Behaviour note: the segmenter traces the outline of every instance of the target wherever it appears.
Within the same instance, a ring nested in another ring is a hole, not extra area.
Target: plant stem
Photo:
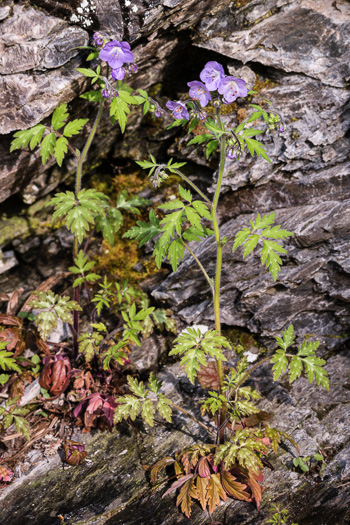
[[[175,172],[193,188],[207,203],[211,208],[212,204],[211,202],[204,194],[189,178],[180,171],[176,169],[173,169],[174,173]]]
[[[186,242],[182,240],[183,243],[185,247],[196,261],[198,265],[205,277],[208,282],[214,296],[214,288],[212,279],[209,276],[201,263],[197,257],[191,249],[187,244]]]
[[[215,432],[207,426],[198,420],[187,411],[178,406],[173,403],[171,403],[170,406],[171,406],[177,410],[181,411],[183,413],[192,420],[203,428],[208,432],[214,434],[215,434]]]
[[[217,217],[217,207],[219,199],[225,165],[226,155],[226,137],[224,134],[220,139],[220,164],[217,184],[212,206],[212,213],[214,230],[217,248],[217,255],[216,270],[214,295],[215,328],[219,333],[221,330],[220,307],[220,289],[222,265],[222,256],[223,246],[221,242],[218,222]],[[216,359],[219,383],[219,393],[222,394],[223,390],[223,368],[222,361]],[[220,416],[219,427],[224,420],[225,421],[227,410],[227,403],[223,403],[223,405]],[[224,441],[225,428],[220,429],[220,442]],[[220,108],[217,108],[217,121],[221,127]]]
[[[97,130],[100,121],[103,113],[104,99],[102,99],[99,104],[98,112],[94,123],[86,142],[78,161],[76,174],[76,178],[75,197],[78,201],[78,195],[81,189],[82,173],[82,168],[88,152]],[[79,312],[74,310],[73,319],[73,326],[74,330],[73,341],[73,357],[75,358],[78,353],[79,322]],[[74,243],[74,258],[78,257],[79,246],[78,239],[75,234]],[[79,286],[77,286],[74,291],[74,300],[79,303]]]

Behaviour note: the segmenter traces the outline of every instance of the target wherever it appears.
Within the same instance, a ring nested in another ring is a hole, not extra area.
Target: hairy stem
[[[198,420],[187,411],[178,406],[173,403],[171,403],[170,406],[171,406],[175,409],[180,411],[183,413],[192,420],[203,428],[208,432],[215,435],[215,432],[207,426]]]
[[[198,265],[205,277],[208,282],[211,289],[214,295],[214,288],[212,279],[209,276],[201,263],[198,258],[184,240],[183,243],[185,247],[189,252],[197,263]]]
[[[217,207],[219,199],[225,165],[226,141],[226,137],[224,134],[220,139],[220,163],[218,179],[212,207],[213,224],[217,248],[217,255],[216,270],[214,295],[215,328],[219,333],[221,330],[220,307],[220,289],[221,279],[223,246],[221,241],[217,215]],[[222,361],[216,359],[219,382],[219,393],[222,394],[223,390],[223,382],[224,378]],[[221,411],[219,425],[226,420],[227,407],[227,403],[224,403]],[[223,427],[220,431],[220,436],[219,441],[223,443],[224,439],[225,428]],[[220,108],[217,108],[217,121],[221,127]]]
[[[103,113],[104,99],[102,99],[99,104],[98,112],[94,123],[86,142],[78,161],[76,175],[75,199],[77,199],[79,193],[81,189],[82,173],[83,166],[84,162],[97,130],[100,121]],[[79,323],[79,314],[76,310],[73,315],[73,326],[74,330],[73,343],[73,355],[75,359],[78,352]],[[74,243],[74,258],[78,257],[79,245],[77,236],[75,236]],[[77,286],[74,291],[74,300],[79,303],[79,286]]]
[[[173,169],[174,173],[175,172],[192,187],[206,202],[211,208],[212,204],[211,202],[204,194],[189,178],[180,171],[176,169]]]

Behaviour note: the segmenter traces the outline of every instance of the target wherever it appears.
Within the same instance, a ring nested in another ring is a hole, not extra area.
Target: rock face
[[[55,188],[74,167],[68,160],[61,173],[49,163],[44,169],[36,152],[8,153],[12,131],[29,127],[48,117],[60,102],[69,102],[73,115],[82,112],[93,118],[94,110],[77,98],[86,85],[75,69],[83,64],[83,54],[71,48],[87,44],[93,30],[102,29],[111,37],[132,41],[139,70],[132,85],[146,89],[159,83],[159,100],[178,99],[187,89],[187,82],[197,77],[207,60],[216,60],[227,66],[230,74],[241,76],[259,91],[258,101],[266,97],[282,112],[287,128],[283,135],[266,136],[263,140],[272,163],[250,157],[226,165],[219,213],[223,235],[233,235],[258,213],[276,212],[276,223],[296,233],[289,241],[280,278],[275,284],[255,256],[243,262],[241,250],[232,255],[230,245],[225,245],[223,265],[222,320],[226,326],[244,327],[269,339],[292,321],[299,336],[314,334],[321,338],[328,353],[332,391],[328,396],[301,379],[290,385],[273,385],[266,369],[254,380],[267,399],[263,407],[274,411],[277,424],[295,436],[305,455],[322,448],[328,457],[323,479],[303,478],[291,471],[291,454],[281,454],[275,471],[267,476],[263,512],[257,516],[248,504],[222,505],[216,519],[232,523],[261,525],[267,517],[268,498],[289,506],[298,525],[344,525],[350,520],[346,488],[349,478],[349,453],[347,417],[349,378],[345,379],[347,347],[335,354],[335,347],[350,338],[350,268],[349,257],[350,221],[349,102],[349,4],[344,0],[245,0],[154,0],[75,0],[70,2],[35,0],[29,3],[6,0],[0,4],[0,86],[4,94],[0,111],[1,154],[0,200],[10,207],[14,201],[31,205]],[[139,461],[139,452],[125,435],[107,434],[90,437],[87,445],[93,464],[61,472],[57,458],[49,464],[53,470],[42,477],[29,476],[27,488],[14,486],[5,493],[3,516],[8,524],[56,525],[62,513],[67,523],[149,525],[188,523],[167,501],[153,495],[151,502],[135,500],[123,507],[135,488],[142,493],[147,486]],[[150,151],[161,158],[170,155],[190,160],[194,180],[211,195],[218,158],[206,161],[203,150],[185,147],[186,141],[175,131],[163,131],[153,123],[135,114],[122,142],[118,130],[111,131],[107,119],[102,123],[98,144],[91,152],[91,161],[110,155],[124,160],[144,158]],[[154,300],[172,308],[184,322],[213,321],[213,308],[207,285],[196,265],[186,257],[176,275],[172,274],[153,291]],[[186,433],[158,429],[144,437],[142,463],[149,463],[190,441]],[[8,234],[0,233],[5,254],[0,267],[10,269],[20,261],[32,263],[29,243],[40,244],[40,239],[12,242]],[[215,247],[211,238],[193,248],[211,277],[215,270]],[[188,406],[197,393],[179,393],[177,365],[166,379],[167,387]],[[57,235],[46,239],[47,252],[58,258]],[[150,354],[146,361],[139,355],[143,367],[155,366],[158,357]],[[204,523],[205,516],[196,508],[193,523]],[[243,102],[236,106],[245,117]],[[20,233],[28,221],[24,213]],[[235,125],[230,113],[223,118]],[[192,435],[195,430],[190,426],[184,431]],[[0,224],[10,225],[8,217]],[[62,486],[70,492],[62,494]]]

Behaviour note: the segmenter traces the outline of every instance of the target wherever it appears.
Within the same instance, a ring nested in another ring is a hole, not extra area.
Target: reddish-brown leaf
[[[196,485],[198,494],[198,498],[200,502],[203,509],[204,510],[206,510],[206,508],[208,500],[207,492],[209,481],[209,477],[205,478],[198,476],[197,475],[196,481]]]
[[[221,474],[221,483],[226,493],[230,496],[237,499],[241,500],[250,501],[251,499],[251,495],[243,490],[248,486],[235,481],[237,479],[227,471],[223,471]]]
[[[51,381],[52,383],[50,391],[54,396],[59,395],[63,391],[63,387],[65,383],[67,376],[67,372],[66,363],[60,360],[55,362],[53,366],[52,371]]]
[[[0,314],[0,324],[8,325],[13,326],[22,327],[23,324],[23,320],[20,318],[16,316],[10,315]]]
[[[161,470],[165,468],[166,466],[171,464],[175,462],[174,458],[168,457],[164,457],[166,458],[163,458],[153,465],[150,475],[151,475],[151,481],[154,486],[155,482],[156,484],[157,476]]]
[[[13,328],[8,328],[1,331],[0,336],[0,341],[7,342],[7,350],[10,351],[14,351],[19,340],[20,335],[20,331],[18,328],[12,327]]]
[[[181,487],[182,487],[183,484],[194,476],[193,474],[189,474],[181,477],[173,483],[169,489],[162,495],[162,498],[166,497],[165,496],[174,492]]]
[[[259,509],[262,497],[262,493],[263,487],[260,486],[258,482],[263,480],[263,475],[261,471],[258,475],[252,474],[254,473],[249,472],[248,475],[248,484],[251,489],[253,497],[254,498],[256,503],[257,509]]]
[[[49,356],[51,353],[49,347],[49,345],[38,336],[35,337],[35,342],[40,351],[44,353]]]
[[[208,498],[209,509],[209,513],[212,514],[216,508],[220,503],[220,498],[226,502],[227,496],[221,484],[220,479],[220,474],[211,474],[209,481],[207,494]]]
[[[193,477],[187,481],[182,487],[178,496],[176,504],[178,507],[181,503],[181,510],[189,519],[191,515],[192,498],[198,499],[197,489],[194,484],[194,480]]]
[[[198,380],[202,388],[209,390],[219,390],[219,379],[217,369],[216,361],[209,361],[206,366],[202,366],[198,374]]]
[[[7,309],[7,314],[10,315],[15,315],[18,307],[19,299],[23,293],[24,292],[24,288],[20,288],[20,289],[14,291],[10,294],[9,295]]]
[[[210,469],[209,464],[206,457],[201,457],[198,463],[198,472],[201,478],[206,478],[210,476]]]

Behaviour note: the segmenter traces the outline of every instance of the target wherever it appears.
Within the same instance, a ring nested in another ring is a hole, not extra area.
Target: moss
[[[275,82],[268,78],[260,79],[259,75],[257,75],[256,78],[256,82],[253,89],[254,91],[258,91],[259,93],[263,90],[270,89],[277,87],[279,84]]]
[[[267,349],[258,343],[252,335],[246,332],[236,328],[231,328],[224,331],[225,336],[229,339],[232,344],[232,347],[235,353],[240,357],[242,357],[243,353],[248,350],[254,347],[259,349],[259,355],[261,356],[266,355]]]

